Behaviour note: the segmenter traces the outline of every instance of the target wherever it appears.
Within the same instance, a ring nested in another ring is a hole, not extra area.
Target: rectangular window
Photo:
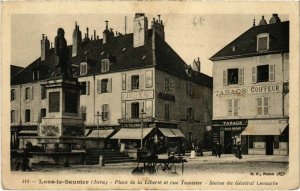
[[[102,120],[105,121],[109,120],[109,105],[107,104],[103,104],[102,107]]]
[[[139,75],[134,75],[132,76],[131,77],[131,90],[139,89]]]
[[[230,99],[226,100],[227,102],[227,110],[228,116],[238,116],[239,114],[239,100],[237,99]]]
[[[165,120],[169,120],[170,115],[169,111],[170,113],[170,106],[167,102],[165,105]]]
[[[39,80],[39,71],[37,70],[38,71],[33,71],[33,80],[36,81],[34,80]]]
[[[268,49],[268,37],[259,37],[257,41],[258,41],[258,51],[267,51]]]
[[[139,118],[139,102],[135,102],[131,103],[131,117],[134,118]]]
[[[104,59],[103,61],[102,59],[101,66],[101,71],[102,73],[110,71],[109,70],[109,60],[108,59]]]
[[[166,76],[164,82],[164,89],[165,93],[170,93],[170,81],[169,77]]]
[[[81,114],[83,121],[86,121],[87,117],[87,111],[86,113],[87,107],[85,106],[81,106],[80,110],[81,108]]]
[[[84,62],[80,64],[80,75],[86,75],[87,73],[87,64],[88,63]]]
[[[146,71],[145,75],[146,77],[146,85],[145,83],[146,88],[151,88],[153,85],[153,72],[151,69],[150,71]]]
[[[186,85],[186,95],[189,96],[193,96],[194,91],[193,90],[193,83],[191,82],[187,82]]]
[[[41,110],[41,118],[46,117],[46,110],[47,109],[43,108]]]
[[[126,90],[126,74],[122,74],[122,90]]]
[[[46,89],[45,86],[41,86],[41,99],[46,99],[47,97]]]
[[[189,107],[186,109],[187,121],[193,121],[194,119],[194,112],[192,107]]]
[[[16,90],[15,89],[11,89],[11,101],[15,100],[16,98]]]
[[[28,88],[25,88],[25,100],[27,100],[31,99],[31,92],[30,87],[26,87]]]
[[[238,68],[234,68],[236,69],[228,69],[228,79],[227,77],[228,81],[228,85],[234,84],[238,84],[239,71]]]
[[[87,95],[87,90],[86,92],[87,88],[87,83],[85,82],[80,82],[81,88],[80,95]]]
[[[108,91],[108,79],[102,79],[101,82],[101,93],[107,93]]]
[[[259,98],[255,98],[257,99],[257,105],[256,103],[257,111],[257,115],[269,115],[269,98],[267,97],[263,97]]]
[[[269,65],[259,65],[261,66],[257,66],[257,82],[268,82],[269,80]]]
[[[17,122],[16,121],[16,115],[15,110],[11,110],[11,123]]]
[[[30,122],[30,109],[26,109],[25,112],[25,122]]]

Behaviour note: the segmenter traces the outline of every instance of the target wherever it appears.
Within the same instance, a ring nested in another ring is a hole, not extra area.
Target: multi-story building
[[[211,57],[213,64],[213,74],[214,78],[213,87],[213,117],[212,126],[214,143],[219,142],[224,146],[224,153],[231,153],[234,145],[242,144],[243,153],[254,154],[265,154],[270,155],[274,154],[285,155],[288,153],[288,133],[289,105],[288,101],[289,97],[288,91],[289,77],[289,21],[282,22],[277,14],[273,14],[268,24],[263,16],[257,27],[254,22],[252,27]]]
[[[143,13],[138,13],[133,20],[133,33],[129,34],[114,33],[108,29],[108,20],[106,24],[106,28],[103,32],[103,38],[99,39],[94,30],[94,39],[89,39],[88,28],[84,39],[81,38],[81,32],[76,22],[73,34],[73,45],[68,47],[70,54],[70,61],[72,65],[72,73],[82,85],[80,100],[80,111],[85,122],[87,141],[87,147],[94,147],[100,138],[107,141],[101,142],[102,146],[121,142],[130,143],[138,147],[142,138],[147,140],[150,136],[165,143],[175,141],[185,137],[188,143],[199,141],[203,144],[206,127],[210,124],[212,109],[212,78],[200,72],[200,60],[194,62],[193,68],[186,64],[166,42],[163,21],[159,19],[151,21],[151,26],[149,30],[147,17]],[[49,45],[48,39],[43,35],[41,42],[41,57],[20,72],[11,79],[12,100],[11,105],[12,133],[13,145],[25,144],[33,135],[37,136],[36,129],[49,107],[43,86],[46,80],[53,75],[55,60],[53,49]],[[24,136],[21,143],[16,142],[20,136]]]

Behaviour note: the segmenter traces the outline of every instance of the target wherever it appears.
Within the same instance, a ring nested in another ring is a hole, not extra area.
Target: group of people
[[[232,151],[236,158],[237,158],[241,159],[242,157],[242,146],[239,144],[234,144],[233,147]],[[223,148],[221,144],[218,142],[217,142],[213,149],[213,152],[215,156],[220,158],[222,153]]]

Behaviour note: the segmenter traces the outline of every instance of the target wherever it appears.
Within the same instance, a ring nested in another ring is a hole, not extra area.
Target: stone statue
[[[55,47],[56,63],[56,67],[59,68],[60,74],[63,78],[67,78],[70,77],[69,69],[69,65],[68,61],[69,57],[69,53],[68,51],[66,39],[64,37],[64,31],[62,28],[58,28],[57,32],[57,36],[55,38]]]

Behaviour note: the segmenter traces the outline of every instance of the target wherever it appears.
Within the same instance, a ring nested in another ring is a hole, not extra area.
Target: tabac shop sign
[[[147,91],[142,91],[126,92],[122,93],[122,100],[125,101],[133,100],[146,99],[152,99],[154,97],[153,92],[153,90],[145,90]]]
[[[273,93],[281,93],[282,91],[282,84],[267,84],[265,85],[256,85],[245,87],[236,88],[224,89],[214,91],[215,95],[218,96],[242,96],[248,94],[254,94]]]
[[[248,124],[248,120],[246,119],[239,119],[237,120],[213,120],[212,122],[212,126],[223,126],[221,127],[228,126],[230,127],[235,126],[247,126]]]

